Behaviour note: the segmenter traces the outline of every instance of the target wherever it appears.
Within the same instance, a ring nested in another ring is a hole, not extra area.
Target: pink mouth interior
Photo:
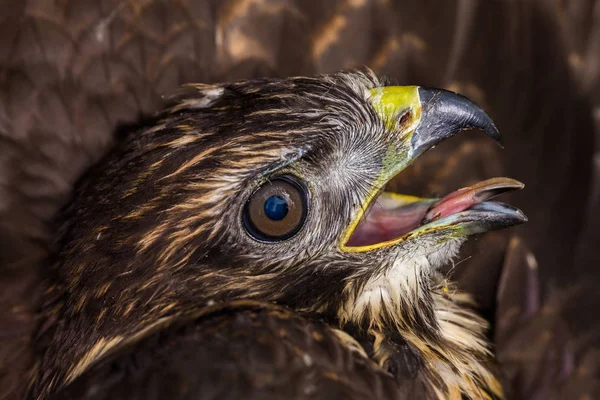
[[[421,226],[441,218],[464,211],[477,204],[481,203],[508,191],[523,188],[523,183],[507,178],[493,178],[478,183],[472,186],[454,191],[439,200],[431,199],[419,199],[403,202],[396,199],[392,194],[384,193],[372,203],[346,244],[349,247],[366,246],[394,240],[399,238]]]
[[[366,246],[378,243],[385,242],[398,238],[411,231],[419,227],[431,204],[419,202],[395,208],[387,207],[381,199],[386,195],[385,193],[373,203],[365,213],[359,224],[345,246],[352,247]]]

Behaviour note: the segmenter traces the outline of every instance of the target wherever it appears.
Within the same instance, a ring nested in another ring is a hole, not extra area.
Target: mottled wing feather
[[[252,302],[235,302],[226,305],[214,307],[212,312],[205,312],[200,316],[180,316],[152,332],[147,332],[129,343],[113,349],[108,356],[101,359],[67,387],[55,395],[55,399],[91,400],[146,399],[291,399],[311,398],[318,399],[382,399],[397,398],[402,395],[392,376],[379,368],[370,360],[346,345],[334,331],[322,323],[306,319],[284,308]]]

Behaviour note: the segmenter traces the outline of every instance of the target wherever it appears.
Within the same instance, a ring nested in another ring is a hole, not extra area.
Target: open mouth
[[[526,222],[527,218],[520,210],[510,205],[490,200],[501,194],[523,188],[523,183],[507,178],[492,178],[453,192],[440,199],[430,199],[384,192],[370,194],[366,200],[367,206],[358,209],[354,218],[341,239],[341,250],[349,252],[363,252],[394,245],[415,236],[439,233],[440,241],[508,227]],[[382,170],[374,182],[381,188],[422,154],[444,140],[463,130],[475,128],[482,131],[499,143],[500,134],[491,117],[475,103],[463,96],[446,90],[415,87],[388,86],[372,89],[368,96],[375,112],[386,125],[394,138],[382,162]],[[393,136],[397,131],[403,134]]]
[[[493,178],[478,183],[472,186],[459,189],[439,199],[423,198],[387,192],[383,192],[372,200],[344,246],[349,250],[358,251],[390,246],[403,240],[411,234],[433,228],[461,227],[464,234],[470,234],[502,228],[527,221],[525,215],[519,210],[506,204],[490,200],[502,194],[525,187],[521,182],[508,178]]]

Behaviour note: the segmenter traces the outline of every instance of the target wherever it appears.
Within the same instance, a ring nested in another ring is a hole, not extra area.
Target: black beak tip
[[[424,148],[453,135],[462,130],[475,129],[483,131],[503,148],[500,133],[493,120],[486,111],[477,104],[465,96],[447,90],[419,87],[420,100],[423,110],[423,118],[424,124],[421,135],[418,139],[419,144]]]
[[[471,123],[473,127],[481,130],[487,134],[490,137],[495,140],[498,145],[502,148],[504,148],[502,137],[499,130],[491,117],[484,110],[480,108],[474,103],[470,102],[476,107],[474,110],[473,120]]]
[[[517,210],[516,212],[517,216],[520,220],[520,223],[524,223],[528,222],[528,218],[521,210]]]

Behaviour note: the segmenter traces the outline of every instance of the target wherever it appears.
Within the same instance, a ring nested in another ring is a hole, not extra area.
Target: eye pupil
[[[264,210],[267,217],[275,221],[279,221],[285,218],[288,213],[288,205],[287,201],[280,196],[275,195],[270,197],[265,201],[264,206]]]

